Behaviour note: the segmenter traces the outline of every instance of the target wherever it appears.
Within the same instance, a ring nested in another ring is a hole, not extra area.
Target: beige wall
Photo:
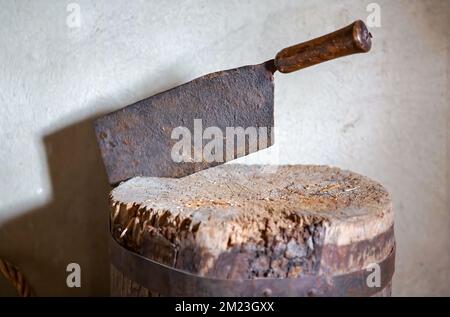
[[[367,1],[117,1],[0,1],[0,179],[0,255],[17,263],[24,271],[39,295],[104,295],[108,293],[107,227],[107,182],[91,127],[92,118],[209,72],[268,60],[283,47],[317,36],[348,24],[358,18],[367,19]],[[393,195],[395,209],[398,252],[394,291],[395,295],[450,295],[450,268],[449,141],[449,70],[450,2],[445,0],[413,1],[389,1],[377,1],[381,9],[381,27],[371,27],[374,45],[371,53],[343,59],[287,75],[276,74],[276,106],[277,146],[242,160],[250,162],[331,164],[365,174],[383,183]],[[68,289],[65,285],[65,266],[75,261],[82,266],[82,289]],[[81,10],[81,28],[68,28],[66,5],[71,2],[79,3]],[[0,281],[0,294],[12,291]]]

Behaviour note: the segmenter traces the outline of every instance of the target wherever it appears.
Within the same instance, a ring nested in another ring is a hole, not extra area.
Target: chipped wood
[[[248,166],[233,164],[203,171],[181,179],[147,178],[135,178],[118,186],[111,194],[111,228],[114,238],[126,248],[158,262],[202,276],[229,279],[275,278],[293,278],[308,274],[337,274],[360,270],[371,263],[383,260],[393,249],[395,242],[389,231],[394,227],[390,196],[381,185],[363,176],[351,172],[324,166],[280,166],[275,173],[264,173],[264,166]]]

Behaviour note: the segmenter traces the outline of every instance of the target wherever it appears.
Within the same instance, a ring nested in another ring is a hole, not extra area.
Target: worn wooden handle
[[[350,25],[327,35],[299,44],[281,50],[275,57],[275,66],[277,70],[283,73],[288,73],[330,60],[352,54],[368,52],[371,47],[371,35],[363,21],[359,20]]]

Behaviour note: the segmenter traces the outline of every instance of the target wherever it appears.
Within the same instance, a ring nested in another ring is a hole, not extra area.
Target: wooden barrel
[[[111,240],[112,270],[111,290],[113,296],[390,296],[395,250],[392,207],[389,194],[380,184],[355,173],[325,166],[269,166],[229,164],[199,172],[181,179],[154,178],[134,178],[116,187],[111,194]]]

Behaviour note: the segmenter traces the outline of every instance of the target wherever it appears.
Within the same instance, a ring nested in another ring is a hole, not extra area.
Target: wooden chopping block
[[[355,173],[325,166],[307,166],[299,165],[271,167],[267,166],[231,164],[202,171],[180,179],[136,177],[118,186],[111,194],[112,276],[111,286],[112,295],[119,296],[379,296],[390,296],[394,264],[395,244],[393,227],[394,221],[390,195],[380,184]]]

